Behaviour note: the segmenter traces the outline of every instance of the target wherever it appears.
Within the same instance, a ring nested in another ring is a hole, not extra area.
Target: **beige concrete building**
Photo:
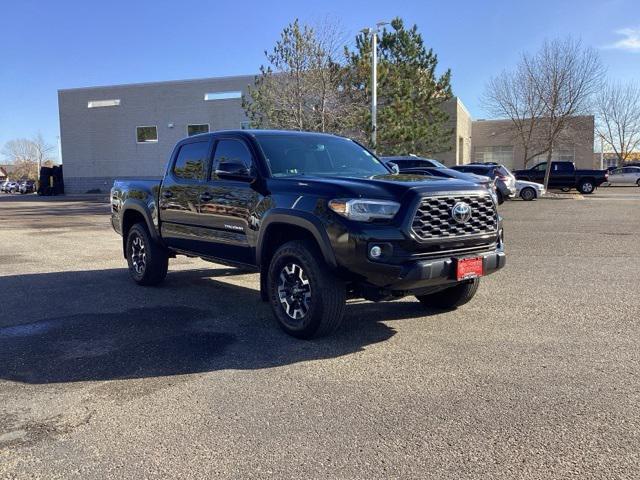
[[[470,114],[462,102],[456,97],[444,104],[442,110],[449,115],[448,127],[453,130],[451,149],[433,156],[447,165],[458,165],[473,162],[471,153],[472,143],[472,119]]]
[[[432,156],[449,166],[475,162],[495,162],[503,164],[511,169],[525,168],[524,149],[514,134],[509,120],[473,120],[459,98],[455,97],[442,107],[450,117],[449,123],[454,132],[450,150]],[[599,168],[599,162],[595,161],[593,153],[594,143],[594,116],[581,116],[572,118],[564,135],[555,147],[552,160],[574,161],[579,168]],[[530,160],[526,166],[530,167],[546,160],[546,154]]]
[[[65,172],[65,190],[70,193],[82,193],[90,191],[108,191],[116,178],[159,178],[175,143],[184,136],[210,131],[248,127],[248,123],[242,104],[242,96],[255,78],[251,75],[71,89],[58,91],[62,156]],[[474,161],[496,161],[513,168],[523,168],[523,153],[508,131],[509,121],[474,121],[462,102],[455,97],[442,107],[450,116],[449,125],[453,132],[450,150],[433,156],[448,165],[465,164]],[[591,167],[593,160],[593,117],[579,117],[575,130],[558,149],[555,158],[574,161],[582,167]]]

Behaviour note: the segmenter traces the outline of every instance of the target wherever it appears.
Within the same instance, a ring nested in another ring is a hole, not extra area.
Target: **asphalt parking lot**
[[[183,257],[172,261],[166,283],[161,288],[141,288],[128,279],[119,238],[109,227],[108,208],[100,202],[0,195],[0,478],[540,478],[639,478],[640,466],[640,188],[601,189],[588,198],[509,202],[500,208],[505,220],[508,260],[506,269],[484,280],[473,302],[452,312],[426,311],[412,298],[390,303],[351,302],[343,329],[332,337],[305,343],[280,332],[267,306],[259,301],[257,275]]]

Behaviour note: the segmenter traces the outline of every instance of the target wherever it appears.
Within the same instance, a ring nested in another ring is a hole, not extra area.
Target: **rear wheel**
[[[531,201],[535,199],[537,195],[535,190],[534,189],[530,187],[525,187],[527,188],[522,189],[520,193],[520,197],[524,200],[527,201]]]
[[[639,178],[636,183],[637,186],[640,187],[640,178]]]
[[[578,189],[580,193],[585,194],[591,194],[595,190],[595,186],[593,182],[590,180],[584,180],[580,182]]]
[[[274,315],[285,332],[295,337],[307,339],[327,335],[335,331],[342,323],[346,301],[346,286],[329,269],[314,245],[307,241],[295,240],[282,245],[274,254],[269,266],[267,285],[268,296]]]
[[[141,223],[132,226],[127,235],[126,250],[126,255],[131,278],[138,284],[147,286],[160,284],[165,278],[168,270],[168,256],[165,250],[152,239],[145,225]]]
[[[432,294],[415,296],[424,306],[435,308],[448,309],[454,309],[467,303],[473,298],[476,293],[480,283],[480,278],[474,279],[459,283],[456,285]]]

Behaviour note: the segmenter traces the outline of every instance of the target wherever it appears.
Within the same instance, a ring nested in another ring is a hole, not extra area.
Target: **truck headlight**
[[[370,221],[376,219],[392,219],[400,208],[400,204],[392,201],[369,199],[336,199],[329,201],[328,205],[331,210],[349,219],[359,221]]]

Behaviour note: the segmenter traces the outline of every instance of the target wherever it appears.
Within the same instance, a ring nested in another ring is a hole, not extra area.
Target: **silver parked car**
[[[15,181],[6,181],[2,186],[2,191],[6,193],[15,193],[18,191],[19,187],[19,183]]]
[[[631,186],[636,185],[640,187],[640,167],[636,166],[629,166],[627,167],[617,168],[609,173],[608,181],[608,185],[613,186]]]
[[[545,194],[545,190],[544,185],[538,183],[520,180],[516,180],[515,185],[517,191],[516,195],[526,201],[530,201],[540,197]]]

